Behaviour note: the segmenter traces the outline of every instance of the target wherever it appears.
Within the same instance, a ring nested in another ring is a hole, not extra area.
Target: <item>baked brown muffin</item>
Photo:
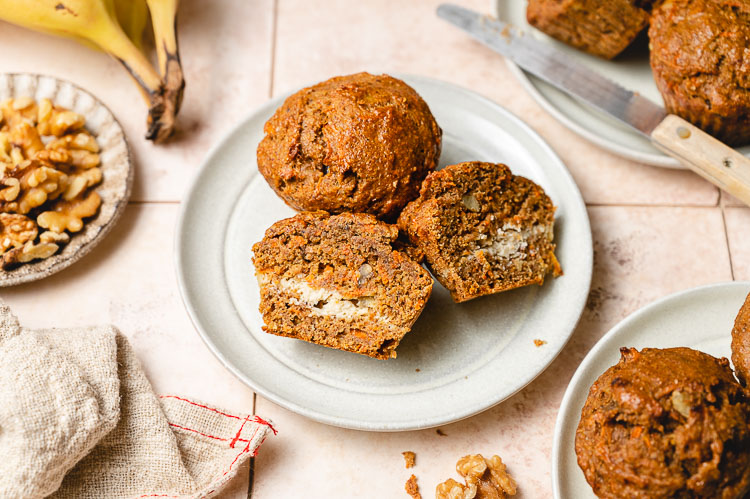
[[[734,365],[736,375],[742,385],[747,387],[750,380],[750,295],[748,295],[736,318],[732,333],[732,342],[731,346],[732,354],[732,361]]]
[[[583,409],[575,440],[575,449],[579,464],[594,492],[600,498],[708,498],[741,499],[750,489],[750,401],[734,378],[727,359],[717,359],[707,354],[687,348],[643,349],[622,348],[620,362],[603,373],[592,386]]]
[[[750,143],[750,0],[666,0],[654,9],[649,33],[651,53],[650,58],[655,80],[669,112],[680,116],[728,144],[738,146]]]
[[[273,190],[289,205],[298,210],[325,210],[332,213],[351,212],[367,212],[384,219],[394,219],[405,205],[417,196],[421,183],[427,174],[436,168],[440,154],[442,133],[424,100],[407,83],[387,75],[374,76],[366,72],[347,76],[336,77],[297,92],[286,100],[264,127],[265,136],[258,147],[257,156],[259,170]]]
[[[641,31],[648,25],[649,15],[648,10],[653,0],[611,0],[606,2],[599,0],[529,0],[527,10],[527,19],[529,23],[545,33],[565,43],[587,52],[610,60],[619,54],[633,42]]]
[[[542,284],[547,273],[562,274],[554,254],[553,229],[555,208],[541,187],[526,178],[513,175],[506,165],[478,162],[467,162],[450,166],[429,175],[423,184],[419,198],[408,205],[401,214],[398,224],[417,248],[416,253],[423,253],[434,275],[451,293],[454,300],[458,302],[531,284]]]
[[[321,211],[302,213],[275,223],[266,232],[264,238],[253,246],[253,259],[261,295],[260,310],[268,333],[285,336],[382,359],[396,357],[396,347],[421,313],[430,295],[433,282],[427,271],[393,246],[398,234],[397,228],[379,221],[371,215],[346,213],[334,216]]]

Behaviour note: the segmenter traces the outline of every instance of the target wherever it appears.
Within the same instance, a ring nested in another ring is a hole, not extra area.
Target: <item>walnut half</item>
[[[9,269],[23,263],[27,263],[36,259],[46,259],[55,253],[60,247],[54,243],[42,243],[35,244],[31,240],[21,247],[13,249],[4,253],[2,264],[3,269]]]
[[[457,472],[465,479],[465,484],[461,484],[452,479],[438,485],[436,491],[436,499],[503,499],[516,494],[516,483],[507,472],[506,467],[499,456],[494,455],[488,460],[480,454],[465,456],[458,461],[456,466]]]

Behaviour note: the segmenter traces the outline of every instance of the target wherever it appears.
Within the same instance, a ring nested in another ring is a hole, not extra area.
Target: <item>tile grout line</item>
[[[269,74],[268,98],[273,97],[275,75],[276,53],[277,35],[278,13],[278,6],[279,0],[273,0],[272,14],[271,31],[270,63]],[[255,473],[255,456],[250,458],[249,466],[248,481],[247,498],[251,499],[253,494],[254,479]],[[253,415],[256,415],[257,401],[257,394],[253,391],[253,408],[252,406]]]
[[[634,203],[633,204],[625,203],[607,203],[587,202],[584,204],[588,207],[611,207],[634,208],[716,208],[718,204],[668,204],[670,203],[658,204]]]
[[[730,274],[733,282],[735,279],[734,265],[730,246],[727,223],[726,221],[725,204],[721,201],[723,201],[724,195],[723,191],[720,191],[720,201],[719,205],[721,213],[724,232],[727,251],[730,267]]]
[[[269,98],[273,97],[273,93],[275,80],[275,66],[276,62],[275,58],[276,54],[277,36],[278,12],[278,6],[279,0],[273,0],[272,14],[271,37],[270,69],[269,81],[268,96]]]

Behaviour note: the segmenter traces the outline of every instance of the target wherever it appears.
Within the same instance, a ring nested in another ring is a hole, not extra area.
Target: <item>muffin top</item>
[[[732,352],[732,361],[734,365],[736,374],[742,385],[747,387],[750,381],[750,294],[749,294],[736,317],[732,333],[732,342],[731,346]]]
[[[299,91],[288,98],[264,127],[265,136],[258,148],[258,168],[269,184],[286,203],[298,210],[323,210],[333,213],[350,212],[366,212],[384,219],[393,219],[406,204],[417,196],[422,179],[437,166],[441,147],[441,131],[424,100],[404,82],[386,75],[374,76],[366,72],[352,75],[337,77]]]
[[[741,498],[750,488],[750,402],[734,378],[728,362],[688,348],[643,349],[622,348],[620,362],[601,375],[591,388],[577,429],[575,445],[578,462],[595,493],[600,497],[665,498],[670,497]]]
[[[677,95],[682,105],[692,112],[699,110],[722,116],[739,116],[745,119],[750,111],[750,0],[666,0],[654,10],[649,31],[651,55],[651,63],[662,91]]]

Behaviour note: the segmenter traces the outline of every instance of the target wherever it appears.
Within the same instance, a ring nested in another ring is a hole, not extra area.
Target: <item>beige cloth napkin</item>
[[[273,427],[270,423],[256,416],[235,414],[177,396],[155,396],[127,339],[113,327],[40,330],[22,329],[7,306],[0,301],[0,498],[39,498],[49,496],[56,498],[199,498],[215,496],[236,474],[239,467],[255,453]]]

